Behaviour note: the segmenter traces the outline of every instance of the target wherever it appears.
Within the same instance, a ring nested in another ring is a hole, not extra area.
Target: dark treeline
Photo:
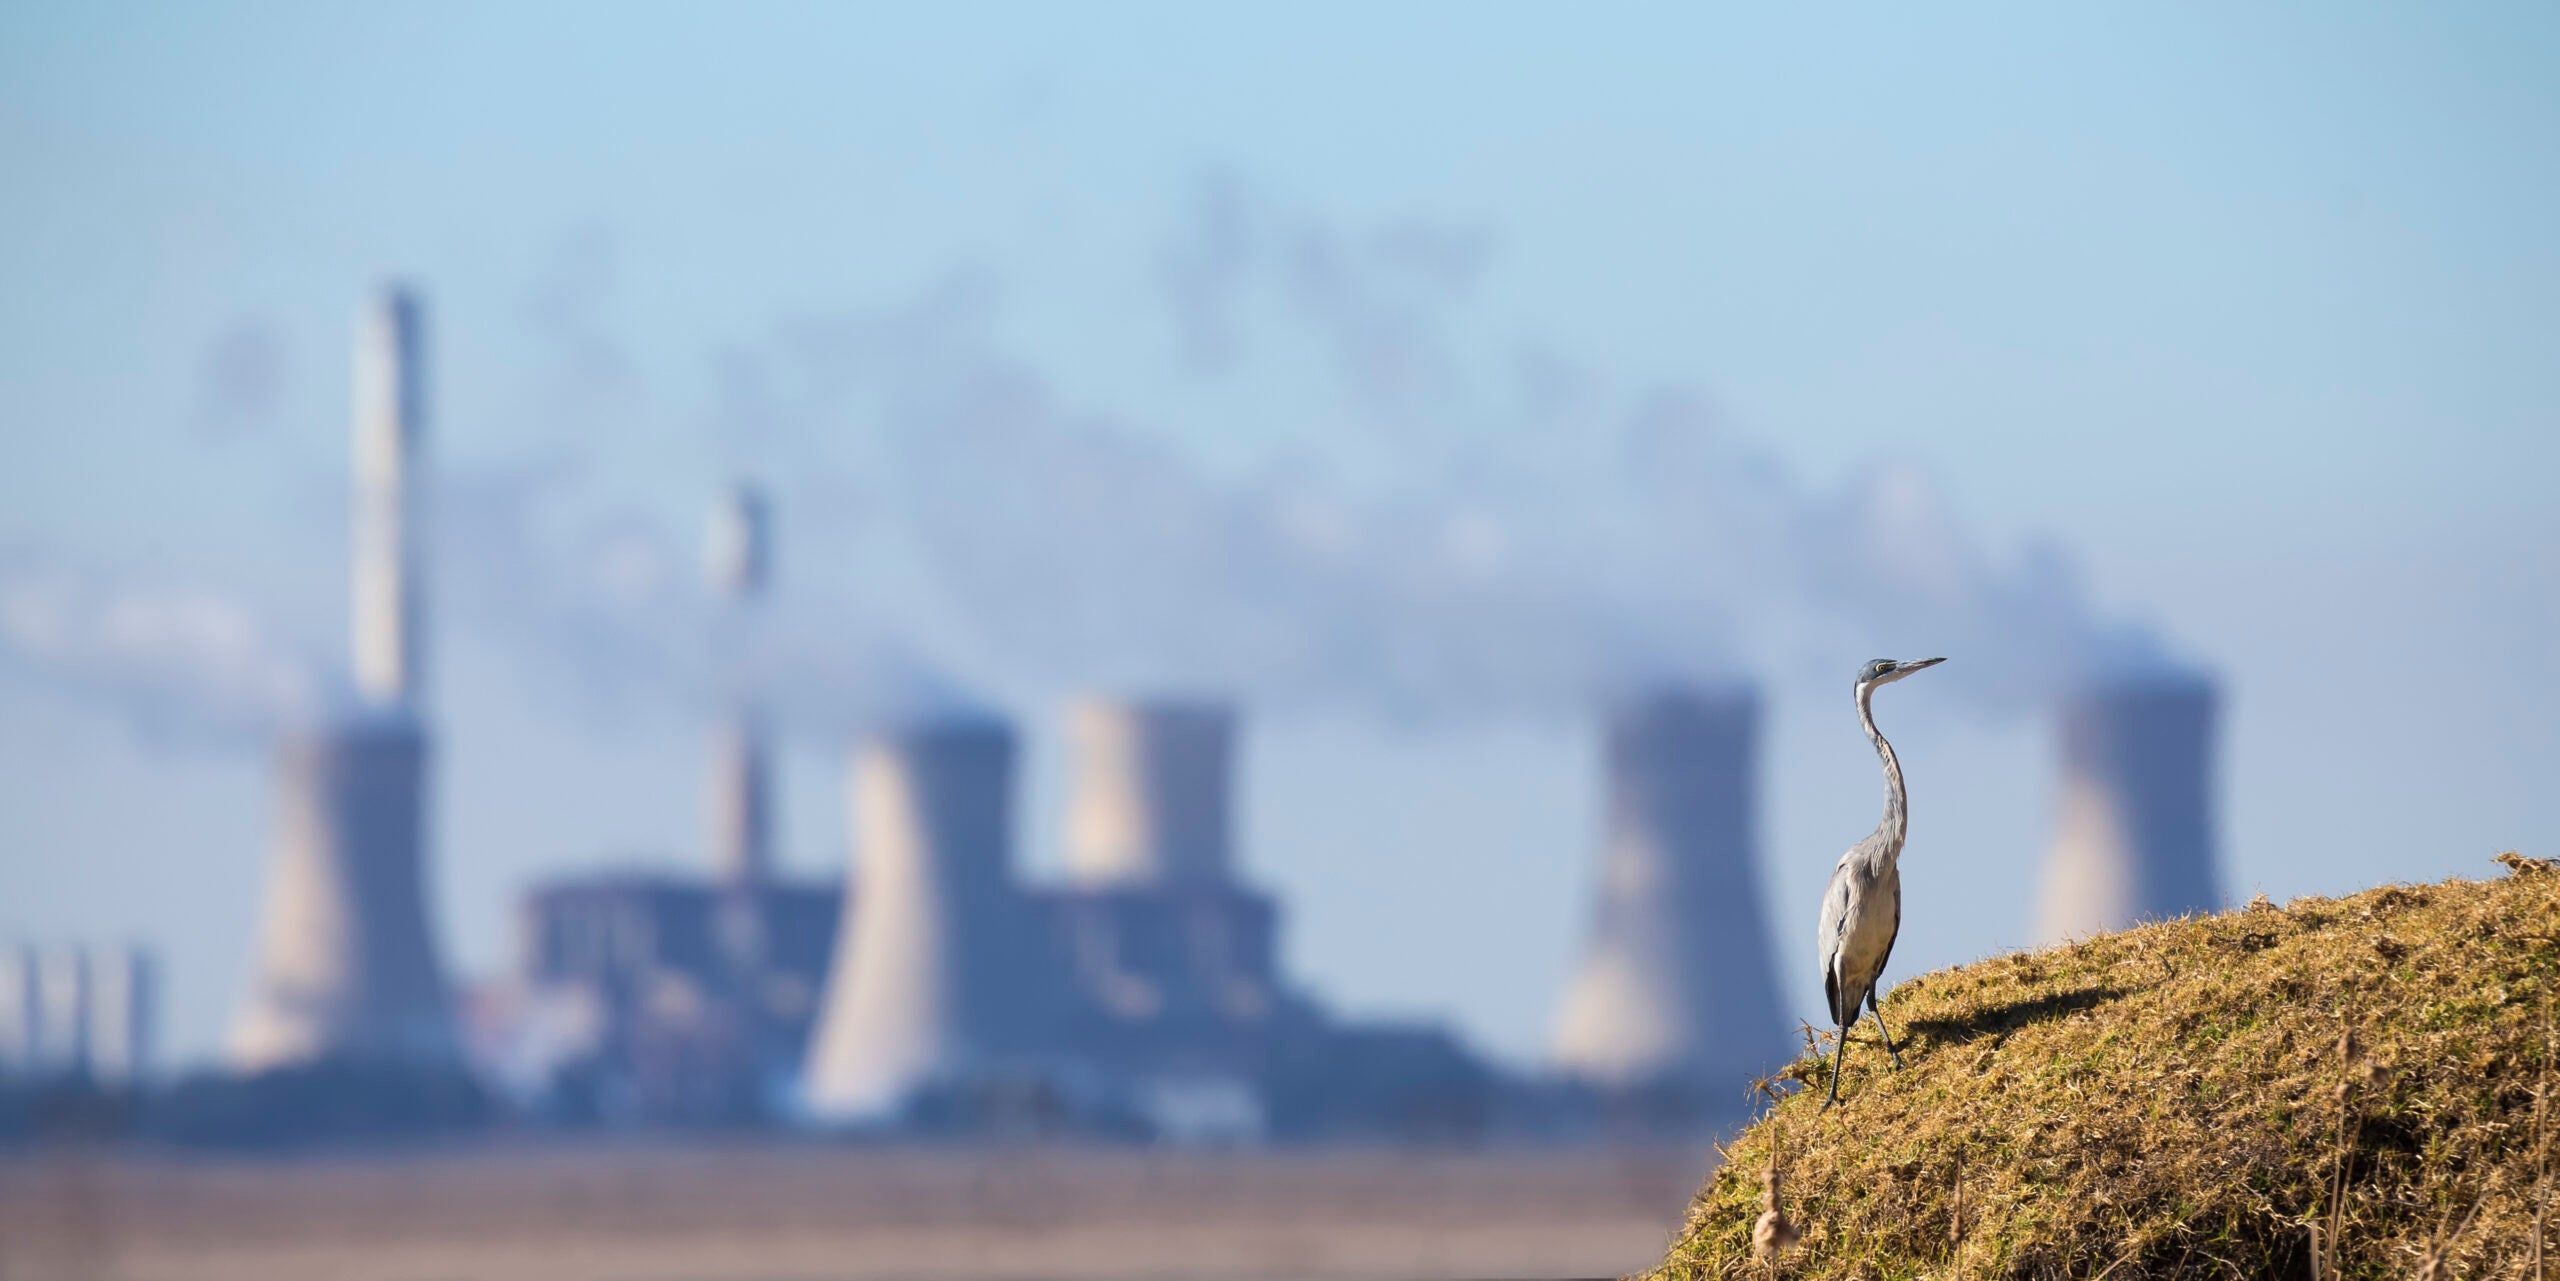
[[[42,1079],[0,1078],[0,1146],[69,1142],[143,1141],[188,1147],[280,1150],[326,1143],[368,1143],[424,1139],[479,1130],[498,1117],[493,1101],[466,1073],[399,1063],[341,1060],[246,1074],[198,1073],[149,1091],[103,1086],[77,1075]]]

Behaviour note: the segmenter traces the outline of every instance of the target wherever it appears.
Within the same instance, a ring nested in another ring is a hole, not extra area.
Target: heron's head
[[[1946,661],[1942,656],[1917,660],[1875,659],[1863,666],[1856,679],[1856,686],[1862,690],[1896,681],[1916,672]]]

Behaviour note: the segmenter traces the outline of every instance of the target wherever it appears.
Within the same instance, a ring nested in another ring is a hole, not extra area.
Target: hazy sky
[[[254,716],[200,704],[281,649],[340,655],[348,329],[355,305],[386,274],[420,283],[434,324],[434,454],[449,480],[433,684],[444,735],[435,914],[454,966],[483,974],[512,959],[511,895],[530,875],[619,859],[698,860],[699,699],[644,690],[685,618],[692,536],[728,476],[771,477],[780,503],[782,608],[829,672],[926,666],[1023,714],[1034,752],[1022,847],[1035,871],[1055,862],[1055,699],[1080,680],[1195,682],[1193,606],[1209,650],[1287,639],[1247,741],[1244,861],[1288,902],[1287,963],[1358,1012],[1446,1012],[1502,1053],[1534,1057],[1580,934],[1597,812],[1589,727],[1550,697],[1492,698],[1474,715],[1404,699],[1449,653],[1344,676],[1316,640],[1367,656],[1365,618],[1446,603],[1414,625],[1521,636],[1530,653],[1460,654],[1460,676],[1552,695],[1555,654],[1594,640],[1553,615],[1652,596],[1681,602],[1605,633],[1672,670],[1740,662],[1768,680],[1767,891],[1798,1011],[1814,1012],[1807,935],[1830,862],[1874,821],[1876,778],[1846,694],[1860,648],[1957,660],[1881,699],[1916,789],[1902,974],[2022,943],[2051,799],[2044,723],[2004,686],[1996,642],[1922,610],[1728,649],[1763,613],[1722,544],[1683,575],[1682,491],[1611,473],[1648,405],[1674,404],[1717,461],[1700,507],[1780,495],[1795,539],[1827,540],[1820,513],[1891,508],[1886,566],[2039,566],[2228,681],[2223,833],[2232,890],[2287,895],[2487,871],[2490,852],[2560,840],[2560,699],[2550,667],[2560,599],[2560,18],[2548,5],[1947,8],[1836,17],[1591,10],[1543,24],[1447,9],[1299,6],[1263,19],[1162,9],[547,7],[87,6],[0,11],[0,582],[140,603],[133,665],[67,663],[19,637],[0,651],[0,937],[148,939],[172,962],[175,1048],[208,1053],[245,981],[268,799]],[[844,865],[838,713],[796,738],[785,793],[791,866]],[[1448,553],[1344,579],[1269,531],[1394,549],[1408,516]],[[1162,560],[1206,529],[1234,545]]]

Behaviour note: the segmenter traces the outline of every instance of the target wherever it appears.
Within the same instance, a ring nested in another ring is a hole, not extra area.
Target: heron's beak
[[[1901,665],[1903,671],[1915,671],[1936,665],[1945,661],[1945,657],[1934,657],[1907,663]]]

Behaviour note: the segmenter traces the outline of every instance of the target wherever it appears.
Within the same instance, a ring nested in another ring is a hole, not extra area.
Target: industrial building
[[[582,1118],[667,1123],[735,1123],[773,1116],[793,1089],[846,900],[840,884],[787,881],[776,874],[770,734],[746,663],[772,561],[768,506],[759,489],[734,486],[713,513],[707,542],[710,579],[723,604],[716,625],[722,660],[723,705],[710,739],[705,802],[710,875],[682,868],[628,866],[550,879],[531,888],[520,909],[517,970],[473,987],[466,999],[463,1024],[475,1064],[506,1092]]]
[[[473,1062],[508,1093],[561,1117],[683,1125],[802,1118],[824,1125],[978,1127],[1017,1125],[1222,1138],[1446,1125],[1450,1095],[1477,1100],[1495,1078],[1446,1033],[1426,1027],[1346,1027],[1288,988],[1278,971],[1280,908],[1234,870],[1232,801],[1235,715],[1224,703],[1087,698],[1066,712],[1074,768],[1064,884],[1025,885],[1015,861],[1017,736],[1008,720],[967,712],[874,727],[854,748],[846,776],[854,858],[841,882],[798,882],[777,873],[771,742],[751,662],[729,661],[707,758],[708,872],[627,867],[546,880],[523,900],[516,968],[469,991],[463,1020]],[[732,657],[751,652],[773,560],[769,505],[756,488],[739,485],[712,514],[708,564],[723,605],[715,638]]]
[[[1234,717],[1217,704],[1090,701],[1071,711],[1079,759],[1066,883],[1025,885],[1014,860],[1016,733],[1007,721],[976,714],[883,727],[857,747],[849,768],[856,865],[841,885],[764,878],[744,892],[725,857],[716,876],[613,872],[546,882],[526,899],[520,969],[474,991],[470,1022],[483,1066],[522,1097],[571,1116],[672,1124],[801,1118],[825,1126],[975,1130],[1014,1127],[1239,1141],[1294,1134],[1449,1132],[1488,1116],[1498,1077],[1441,1029],[1345,1025],[1288,987],[1278,970],[1279,907],[1232,875],[1228,774]],[[751,965],[724,941],[723,920],[744,908],[762,942]]]
[[[141,949],[123,946],[61,946],[40,948],[20,945],[0,948],[0,1079],[17,1082],[79,1081],[106,1088],[130,1088],[147,1082],[153,1074],[158,996],[157,967],[151,955]]]

